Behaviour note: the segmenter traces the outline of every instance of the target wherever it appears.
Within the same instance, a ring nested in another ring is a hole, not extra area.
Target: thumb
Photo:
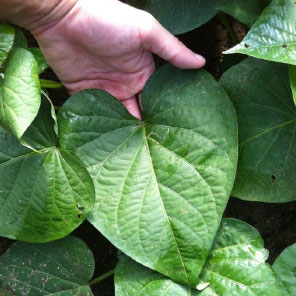
[[[144,49],[152,52],[177,67],[185,69],[193,69],[200,68],[204,66],[206,61],[203,57],[193,52],[189,49],[180,41],[162,26],[156,19],[149,14],[148,21],[143,23],[142,30],[139,35],[142,37],[142,42]]]

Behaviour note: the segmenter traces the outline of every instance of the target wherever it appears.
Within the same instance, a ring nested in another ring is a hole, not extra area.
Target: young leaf
[[[296,109],[293,100],[289,81],[288,66],[249,58],[231,69],[222,76],[221,83],[234,103],[237,112],[239,127],[239,160],[236,181],[232,194],[236,197],[247,200],[253,200],[265,202],[288,202],[296,199],[296,173],[295,169],[296,163]]]
[[[12,27],[6,24],[4,24],[0,22],[0,68],[6,59],[13,45],[15,36],[15,29]]]
[[[21,145],[16,138],[0,127],[0,235],[10,238],[33,242],[43,242],[61,238],[68,234],[75,228],[81,224],[94,204],[94,192],[93,183],[88,173],[82,164],[72,155],[55,147],[56,139],[53,126],[54,122],[50,112],[50,104],[44,99],[46,104],[42,106],[37,117],[26,132],[24,138],[36,151],[30,150]]]
[[[226,0],[217,8],[221,11],[230,15],[241,22],[249,26],[250,27],[252,27],[262,12],[266,5],[263,0]]]
[[[4,68],[4,77],[0,85],[0,122],[2,126],[12,133],[18,138],[21,138],[24,133],[36,116],[39,110],[41,97],[40,90],[40,85],[38,75],[38,67],[33,55],[25,49],[18,48],[11,51],[6,61]]]
[[[267,9],[266,8],[260,17],[247,35],[241,43],[225,52],[226,54],[235,53],[243,53],[257,58],[296,65],[296,6],[294,0],[273,0]]]
[[[128,113],[121,103],[103,91],[83,91],[71,97],[59,112],[60,144],[66,150],[74,150],[74,154],[84,163],[93,178],[96,189],[96,206],[87,219],[115,245],[137,261],[183,283],[195,286],[198,275],[206,259],[231,190],[236,169],[237,157],[237,126],[236,117],[232,104],[224,91],[210,75],[204,71],[182,71],[166,65],[158,71],[147,84],[142,94],[143,122],[135,119]]]
[[[93,294],[87,283],[93,276],[95,262],[92,253],[83,241],[77,238],[70,236],[61,240],[45,244],[31,244],[19,242],[14,243],[0,258],[0,281],[1,287],[12,293],[7,295],[22,296],[20,295],[33,296],[55,295],[64,296],[92,296]]]
[[[138,8],[143,9],[149,12],[165,27],[174,34],[180,34],[194,29],[202,25],[208,21],[217,14],[217,7],[226,0],[210,0],[212,1],[204,0],[163,0],[159,1],[147,0],[128,0],[127,2],[132,5]]]
[[[296,105],[296,66],[290,65],[289,70],[290,81],[293,97],[295,105]]]
[[[258,231],[249,225],[241,221],[233,219],[223,219],[219,230],[217,234],[207,262],[199,279],[197,287],[191,290],[178,284],[156,272],[146,268],[123,255],[120,255],[120,260],[116,268],[115,279],[115,284],[116,296],[157,296],[161,295],[172,296],[213,296],[232,295],[247,296],[251,295],[256,296],[281,296],[279,289],[277,278],[270,266],[265,263],[269,253],[264,248],[262,239]]]
[[[277,275],[278,276],[281,289],[282,296],[287,296],[296,295],[296,272],[295,274],[296,266],[296,244],[293,244],[285,249],[278,257],[275,261],[273,265],[273,268]]]

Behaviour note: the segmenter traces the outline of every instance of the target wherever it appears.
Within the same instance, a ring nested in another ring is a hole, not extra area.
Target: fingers
[[[187,69],[191,69],[200,68],[204,66],[206,61],[203,57],[194,53],[189,49],[181,42],[174,36],[163,27],[161,25],[158,21],[151,16],[146,16],[146,20],[141,27],[139,35],[142,40],[142,43],[145,50],[149,50],[175,66],[180,68]]]
[[[142,116],[141,114],[140,107],[137,100],[135,96],[133,97],[125,100],[121,100],[121,101],[125,106],[129,112],[130,114],[139,119],[142,120]]]

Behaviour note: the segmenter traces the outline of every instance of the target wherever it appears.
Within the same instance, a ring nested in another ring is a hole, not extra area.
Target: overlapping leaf
[[[15,34],[15,29],[12,27],[6,24],[4,24],[0,22],[0,68],[6,59],[8,55],[8,54],[12,47],[14,42]]]
[[[157,296],[161,295],[174,296],[216,296],[229,295],[233,296],[237,295],[242,296],[256,295],[261,296],[281,296],[276,275],[265,261],[269,255],[264,248],[262,239],[258,231],[249,225],[241,221],[232,219],[223,219],[219,230],[214,241],[213,247],[209,255],[207,262],[199,279],[198,284],[196,289],[190,289],[180,285],[154,271],[150,270],[122,255],[116,269],[115,280],[116,296]]]
[[[116,246],[141,263],[181,282],[195,286],[198,274],[205,262],[233,184],[237,158],[237,137],[236,116],[232,105],[224,91],[206,71],[183,71],[167,66],[157,72],[147,85],[142,95],[143,113],[144,121],[138,121],[129,115],[121,103],[102,91],[84,91],[72,97],[62,108],[59,114],[60,140],[61,146],[67,150],[72,150],[88,169],[94,181],[96,189],[96,206],[87,219]]]
[[[284,296],[291,296],[296,294],[296,244],[293,244],[285,249],[278,257],[275,261],[273,265],[274,270],[278,276],[281,289],[281,295]]]
[[[249,58],[231,69],[222,76],[221,83],[234,103],[237,112],[239,127],[239,159],[237,175],[233,195],[242,199],[269,202],[288,202],[296,199],[296,117],[296,109],[293,100],[289,80],[288,66]]]
[[[60,238],[68,234],[81,223],[94,204],[94,192],[93,183],[88,173],[82,164],[72,155],[55,147],[56,139],[54,128],[54,121],[51,115],[49,102],[45,100],[39,114],[25,134],[24,140],[37,151],[33,151],[22,146],[15,137],[1,127],[0,132],[0,235],[15,239],[33,242],[43,242]]]
[[[41,97],[40,90],[40,85],[38,75],[38,66],[33,55],[29,51],[19,48],[11,51],[4,66],[4,78],[0,78],[0,122],[2,126],[14,134],[17,138],[21,138],[24,133],[36,116],[39,110]]]
[[[155,17],[156,17],[161,24],[174,34],[180,34],[189,31],[198,27],[202,25],[208,21],[215,16],[218,10],[216,9],[226,0],[210,0],[212,1],[204,0],[128,0],[127,2],[135,7],[143,9],[151,13]]]
[[[87,283],[93,276],[94,268],[94,260],[93,255],[87,246],[80,239],[73,237],[66,237],[68,238],[45,244],[31,244],[19,242],[14,243],[0,258],[0,285],[2,289],[6,290],[8,295],[23,296],[21,295],[32,296],[56,295],[63,296],[92,296],[93,294]]]
[[[296,65],[296,6],[294,0],[273,0],[269,6],[265,10],[247,35],[241,43],[233,48],[224,53],[241,53],[267,60],[291,64]]]

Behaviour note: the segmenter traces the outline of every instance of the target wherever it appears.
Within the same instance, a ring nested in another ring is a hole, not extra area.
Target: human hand
[[[122,3],[117,0],[78,0],[71,10],[58,20],[48,24],[40,26],[36,26],[31,30],[37,40],[44,55],[55,72],[71,95],[83,89],[96,88],[105,90],[120,100],[127,108],[132,115],[141,118],[141,113],[135,96],[141,92],[155,68],[151,51],[179,68],[189,69],[202,67],[205,63],[204,58],[195,54],[187,48],[176,38],[166,30],[149,14]]]

